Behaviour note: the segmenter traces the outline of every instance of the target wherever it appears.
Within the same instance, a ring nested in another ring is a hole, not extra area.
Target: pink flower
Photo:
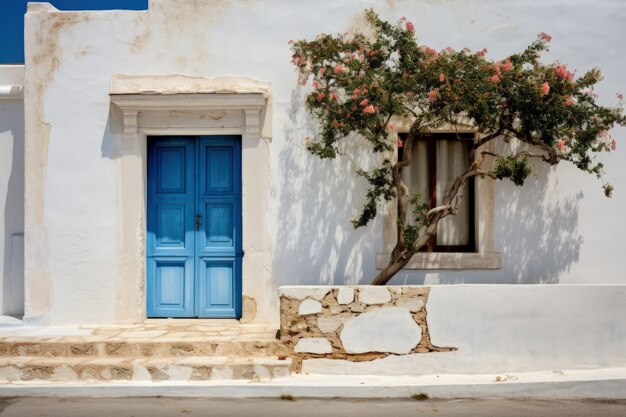
[[[369,102],[369,100],[367,99],[363,99],[360,103],[361,106],[367,106]]]
[[[330,100],[334,100],[336,97],[335,93],[334,92],[330,92],[329,94],[329,98]]]
[[[483,57],[488,52],[487,48],[483,48],[482,50],[477,52],[476,55]]]
[[[338,64],[334,67],[333,71],[335,74],[339,74],[340,73],[344,70],[344,66],[342,64]]]
[[[402,16],[400,20],[401,21],[403,22],[407,20],[408,19],[404,16]]]
[[[442,82],[445,80],[445,77],[443,73],[440,73],[439,76],[439,81]]]
[[[544,96],[548,94],[550,90],[550,87],[548,83],[546,82],[545,82],[541,85],[540,89],[541,95]]]
[[[364,107],[362,111],[367,114],[371,114],[375,112],[375,107],[374,109],[373,105],[368,105],[370,106]]]
[[[497,74],[490,77],[489,76],[489,81],[494,84],[500,82],[500,78]]]
[[[403,143],[402,138],[401,140],[398,136],[397,141],[397,147],[399,148],[403,148]]]
[[[438,90],[439,89],[435,88],[428,93],[428,99],[431,104],[433,104],[436,100],[438,92]]]
[[[539,33],[537,37],[538,37],[539,40],[547,42],[551,42],[552,38],[553,37],[544,32],[540,32],[542,33]]]
[[[568,70],[567,69],[566,65],[560,65],[555,68],[555,72],[560,78],[565,79],[571,82],[572,81],[574,77],[574,73],[573,73]]]
[[[435,49],[429,47],[425,47],[424,51],[428,56],[435,57],[439,54],[438,53]]]
[[[493,64],[493,67],[492,67],[496,75],[501,75],[501,71],[500,68],[501,64],[498,62],[497,62]]]
[[[319,77],[323,77],[324,73],[325,74],[326,69],[327,68],[324,67],[320,68],[319,73],[318,71]]]
[[[572,106],[574,104],[574,100],[568,95],[565,95],[564,97],[566,106]]]
[[[503,71],[507,72],[511,70],[513,68],[513,64],[511,62],[509,58],[507,58],[505,62],[502,66]]]
[[[624,98],[623,94],[618,92],[617,94],[616,92],[616,96],[619,100],[623,100]]]
[[[313,88],[318,89],[321,87],[320,83],[317,81],[313,81],[312,84]]]
[[[617,150],[616,149],[616,141],[617,140],[613,139],[610,144],[610,149],[613,151]]]
[[[563,139],[559,139],[558,143],[557,141],[557,145],[558,149],[562,152],[565,151],[566,147],[566,143]]]
[[[320,101],[325,97],[325,93],[323,92],[319,92],[321,93],[318,93],[317,98],[318,103]]]
[[[407,31],[411,32],[412,34],[414,31],[414,25],[409,21],[406,22],[406,27]]]

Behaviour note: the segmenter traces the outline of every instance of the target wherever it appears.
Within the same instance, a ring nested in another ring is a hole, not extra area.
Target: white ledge
[[[421,252],[414,255],[404,269],[497,269],[501,268],[501,254],[496,252],[480,253],[425,252]],[[379,253],[376,257],[376,267],[379,271],[383,269],[388,265],[390,258],[390,253]]]
[[[117,74],[112,77],[110,95],[124,95],[131,94],[154,95],[161,94],[165,95],[178,94],[260,94],[267,99],[271,92],[271,82],[256,80],[248,77],[234,76],[227,76],[212,78],[196,77],[181,75],[129,75]]]
[[[23,98],[23,85],[0,85],[0,100],[14,100]]]

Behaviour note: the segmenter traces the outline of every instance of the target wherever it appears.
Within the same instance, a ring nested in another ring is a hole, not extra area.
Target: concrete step
[[[290,375],[292,368],[292,361],[288,358],[264,357],[223,357],[209,356],[154,358],[123,358],[83,356],[85,357],[35,357],[16,356],[0,358],[0,383],[18,381],[57,381],[61,382],[80,381],[118,381],[122,380],[145,381],[196,381],[219,380],[243,380],[258,381],[284,378]]]
[[[114,358],[188,357],[228,356],[251,357],[285,356],[289,354],[288,348],[276,339],[248,340],[237,339],[221,340],[210,339],[206,340],[186,340],[182,341],[158,339],[138,339],[85,341],[86,338],[53,338],[46,340],[38,340],[33,338],[15,339],[0,339],[0,358],[13,357],[59,357],[80,358],[89,357]]]

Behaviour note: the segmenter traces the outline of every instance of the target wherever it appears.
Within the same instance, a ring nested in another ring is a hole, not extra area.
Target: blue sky
[[[23,43],[23,32],[24,14],[28,0],[0,0],[0,14],[3,18],[0,24],[0,64],[15,64],[24,62]],[[148,6],[148,0],[42,0],[50,3],[60,10],[93,10],[114,9],[145,10]]]

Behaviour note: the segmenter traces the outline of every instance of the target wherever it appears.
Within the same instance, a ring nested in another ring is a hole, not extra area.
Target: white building
[[[25,18],[25,66],[0,66],[0,262],[3,315],[21,315],[27,324],[58,325],[139,323],[153,316],[235,317],[247,322],[277,323],[280,285],[353,285],[369,283],[390,244],[383,241],[384,210],[370,226],[354,231],[349,221],[362,205],[365,184],[355,176],[348,158],[322,162],[305,151],[302,139],[315,131],[304,109],[287,41],[361,28],[364,8],[374,7],[384,19],[395,21],[404,15],[415,23],[417,38],[435,48],[486,48],[495,60],[524,48],[542,30],[554,37],[547,61],[559,60],[582,72],[598,65],[606,75],[597,92],[603,104],[615,103],[615,93],[626,88],[624,45],[626,8],[620,1],[548,2],[313,1],[297,2],[151,0],[148,11],[63,12],[45,3],[31,3]],[[424,255],[391,281],[396,285],[433,285],[429,315],[460,320],[442,344],[478,346],[476,333],[497,344],[491,356],[528,342],[526,361],[538,348],[550,351],[540,369],[559,356],[559,343],[571,347],[562,366],[626,365],[625,349],[626,243],[626,155],[621,148],[626,130],[615,130],[619,151],[602,156],[608,178],[616,187],[614,198],[606,200],[596,179],[564,163],[553,169],[541,167],[522,189],[503,181],[493,185],[493,200],[482,198],[474,254]],[[179,196],[159,201],[159,192]],[[167,229],[152,236],[148,230]]]

